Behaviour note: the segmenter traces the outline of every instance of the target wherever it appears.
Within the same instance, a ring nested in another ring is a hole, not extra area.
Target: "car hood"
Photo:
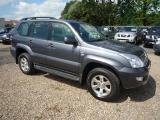
[[[146,35],[151,36],[160,36],[160,34],[158,33],[149,33]]]
[[[133,54],[139,57],[140,56],[143,54],[144,54],[144,50],[140,47],[126,43],[122,43],[118,41],[112,40],[104,40],[106,41],[91,42],[91,44],[96,46],[111,50],[122,53],[131,54]]]
[[[116,34],[120,34],[131,35],[136,35],[136,32],[119,32]]]

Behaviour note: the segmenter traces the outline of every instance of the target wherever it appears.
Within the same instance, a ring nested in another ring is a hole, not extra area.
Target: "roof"
[[[24,18],[20,20],[23,21],[51,21],[64,22],[71,24],[77,24],[82,23],[84,22],[80,22],[75,20],[69,20],[57,19],[53,17],[27,17],[29,18]]]
[[[46,20],[56,20],[56,18],[52,17],[29,17],[21,19],[21,21],[32,20],[40,20],[38,19],[43,20],[41,19]]]
[[[64,20],[67,22],[71,24],[75,24],[84,23],[84,22],[73,20]]]

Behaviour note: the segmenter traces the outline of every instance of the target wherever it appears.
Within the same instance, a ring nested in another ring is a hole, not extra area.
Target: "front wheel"
[[[137,36],[134,41],[134,44],[137,45],[138,43],[138,41]]]
[[[96,98],[100,100],[107,101],[111,101],[116,99],[119,95],[120,90],[119,81],[118,77],[112,72],[106,69],[102,68],[96,68],[92,70],[91,70],[88,75],[87,80],[87,84],[89,92]]]

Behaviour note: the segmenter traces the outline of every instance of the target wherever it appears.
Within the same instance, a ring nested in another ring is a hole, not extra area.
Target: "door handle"
[[[32,44],[32,40],[29,40],[29,43]]]
[[[53,43],[49,43],[49,45],[47,46],[54,47]]]

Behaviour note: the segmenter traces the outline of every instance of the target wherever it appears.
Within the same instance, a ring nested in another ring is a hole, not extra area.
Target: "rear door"
[[[50,47],[51,47],[48,40],[49,36],[50,23],[49,22],[41,21],[37,22],[33,22],[30,28],[30,32],[29,36],[30,36],[29,40],[29,44],[34,54],[33,61],[34,59],[34,62],[39,64],[48,66],[48,62],[50,53]]]

